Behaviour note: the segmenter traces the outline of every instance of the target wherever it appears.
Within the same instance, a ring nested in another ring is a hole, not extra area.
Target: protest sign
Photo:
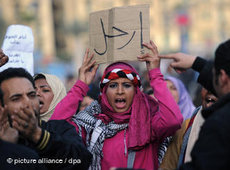
[[[9,61],[5,65],[0,68],[0,71],[4,70],[10,67],[21,67],[25,69],[32,75],[34,74],[33,52],[34,46],[34,40],[31,28],[27,26],[21,25],[12,25],[7,28],[6,35],[5,35],[2,47],[3,52],[9,57]]]
[[[103,63],[117,61],[133,61],[137,60],[137,56],[146,53],[147,48],[142,45],[143,42],[150,42],[150,35],[149,12],[149,5],[137,5],[135,6],[117,7],[107,10],[100,11],[94,12],[90,14],[89,29],[90,52],[93,53],[97,63]]]

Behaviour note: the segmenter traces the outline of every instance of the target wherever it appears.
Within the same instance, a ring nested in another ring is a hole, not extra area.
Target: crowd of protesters
[[[214,61],[207,61],[200,57],[182,53],[160,55],[156,45],[151,41],[142,44],[151,52],[138,56],[136,63],[146,62],[147,79],[143,89],[140,76],[136,69],[129,63],[124,61],[113,62],[106,67],[100,80],[98,97],[96,101],[88,95],[99,66],[87,48],[75,83],[67,91],[61,80],[56,76],[44,73],[38,73],[33,77],[23,68],[7,68],[0,73],[0,169],[90,169],[94,170],[127,169],[165,170],[176,169],[190,170],[217,169],[225,170],[229,168],[230,160],[230,132],[230,113],[230,39],[219,45],[215,52]],[[170,66],[179,73],[190,68],[199,73],[198,81],[203,87],[201,93],[202,103],[196,108],[182,81],[172,76],[164,76],[160,69],[160,62],[162,58],[167,59],[172,59]],[[6,64],[9,59],[0,49],[0,66]]]

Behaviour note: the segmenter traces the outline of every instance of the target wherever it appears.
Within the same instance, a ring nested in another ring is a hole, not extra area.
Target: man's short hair
[[[214,65],[216,72],[217,76],[219,74],[220,70],[221,69],[225,70],[225,71],[228,75],[229,77],[230,75],[230,39],[224,42],[219,45],[215,52],[215,56]]]
[[[25,78],[29,80],[32,84],[35,89],[35,84],[33,78],[29,72],[28,72],[23,68],[8,68],[4,70],[5,71],[0,72],[0,89],[1,91],[0,96],[1,104],[4,105],[3,96],[4,92],[1,89],[1,85],[3,81],[13,78],[17,78],[17,77],[21,78]]]
[[[17,77],[21,78],[25,78],[29,80],[32,84],[34,88],[35,86],[35,84],[33,78],[30,73],[23,68],[8,68],[4,70],[5,71],[0,72],[0,85],[1,85],[3,81],[13,78],[17,78]]]

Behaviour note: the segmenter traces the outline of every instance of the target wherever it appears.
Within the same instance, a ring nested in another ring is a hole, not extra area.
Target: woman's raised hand
[[[84,56],[83,62],[80,68],[79,69],[79,75],[78,79],[82,81],[88,85],[92,82],[96,74],[96,72],[99,66],[96,62],[97,61],[93,60],[93,55],[92,53],[89,57],[89,49],[87,49]]]
[[[158,57],[158,53],[157,46],[152,42],[154,41],[150,41],[150,43],[143,43],[144,46],[148,48],[151,52],[152,53],[147,53],[141,56],[139,56],[137,57],[139,61],[145,61],[146,63],[146,65],[149,72],[152,69],[161,67],[160,66],[160,58]]]

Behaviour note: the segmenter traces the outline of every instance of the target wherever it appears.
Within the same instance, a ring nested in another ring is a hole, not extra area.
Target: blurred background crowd
[[[32,28],[35,41],[34,58],[34,73],[42,72],[56,75],[65,82],[67,90],[72,86],[76,79],[78,70],[81,64],[85,49],[88,47],[89,43],[88,24],[89,26],[89,14],[96,11],[108,9],[115,7],[142,4],[150,4],[150,38],[156,43],[160,54],[175,52],[179,51],[201,56],[208,59],[212,59],[214,50],[219,43],[230,37],[230,22],[227,21],[230,17],[230,0],[194,0],[190,1],[186,0],[0,0],[0,41],[2,44],[7,27],[12,24],[21,24],[29,26]],[[199,105],[200,101],[199,97],[200,88],[195,81],[197,76],[192,70],[178,75],[169,67],[167,62],[163,60],[161,70],[164,75],[172,75],[180,78],[184,83],[194,101],[195,105]],[[97,98],[98,88],[98,83],[97,81],[92,84],[89,94],[92,98]],[[143,72],[142,80],[145,84],[145,73]],[[100,70],[97,77],[100,81]],[[137,68],[141,73],[142,68]]]

